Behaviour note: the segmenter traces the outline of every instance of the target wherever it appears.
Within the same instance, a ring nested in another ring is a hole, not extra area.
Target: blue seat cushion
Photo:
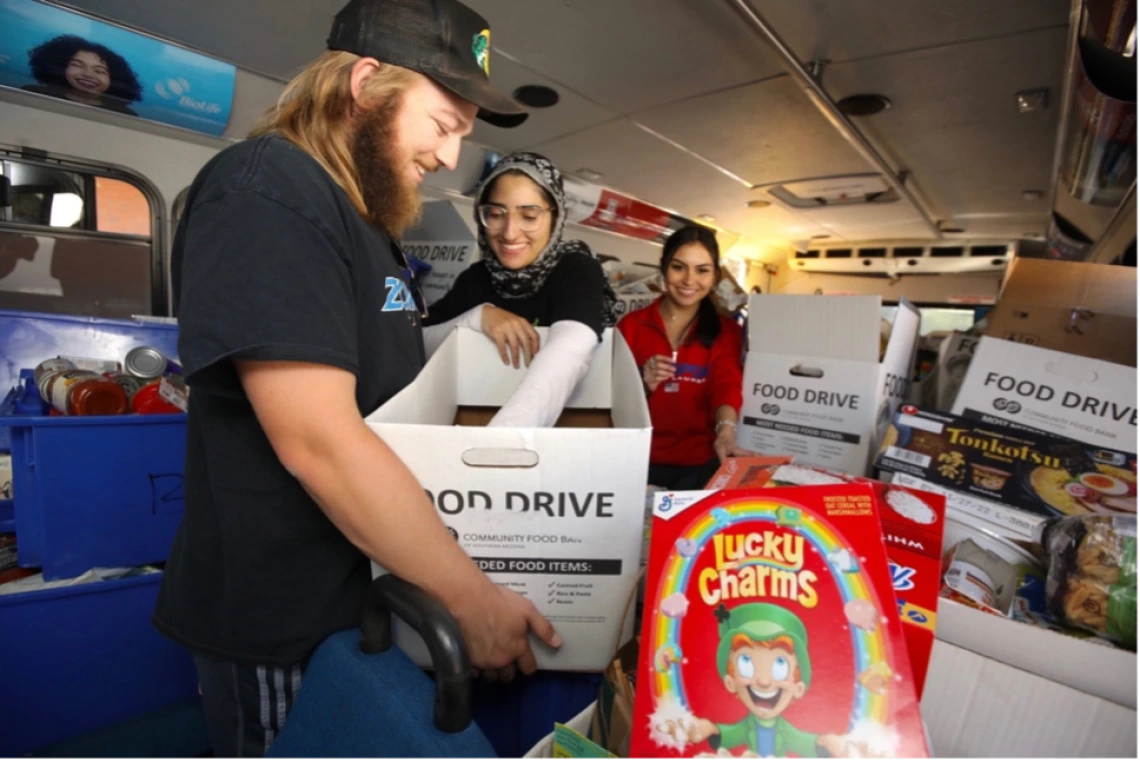
[[[444,734],[433,726],[435,683],[397,648],[373,656],[359,650],[360,630],[351,630],[332,635],[315,650],[285,726],[270,748],[268,757],[453,757],[483,758],[497,755],[475,723],[460,733]]]

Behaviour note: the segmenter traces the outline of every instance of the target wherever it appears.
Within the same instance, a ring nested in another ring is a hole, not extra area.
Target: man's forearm
[[[304,463],[291,470],[330,519],[351,542],[388,571],[427,590],[450,610],[492,584],[456,543],[441,521],[422,487],[400,459],[367,425],[361,422],[360,429],[341,433],[334,442],[324,442],[310,448]]]

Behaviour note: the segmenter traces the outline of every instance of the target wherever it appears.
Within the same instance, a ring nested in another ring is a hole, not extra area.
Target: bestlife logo
[[[154,90],[162,98],[169,101],[175,101],[181,107],[204,114],[219,114],[222,110],[220,105],[200,100],[196,100],[189,95],[191,88],[190,84],[185,78],[168,78],[155,83]]]

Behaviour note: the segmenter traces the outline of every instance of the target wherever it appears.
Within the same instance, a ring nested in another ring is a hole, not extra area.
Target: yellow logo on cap
[[[490,34],[490,29],[485,29],[473,37],[472,50],[478,64],[489,77]]]

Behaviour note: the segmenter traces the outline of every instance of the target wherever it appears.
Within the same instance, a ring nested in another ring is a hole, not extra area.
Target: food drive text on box
[[[464,491],[449,489],[441,491],[437,496],[427,489],[427,494],[439,511],[447,515],[455,515],[467,510],[486,510],[501,509],[521,513],[543,513],[550,517],[613,518],[614,492],[587,492],[582,494],[571,492],[548,492],[540,491],[529,494],[517,491],[508,491],[495,500],[486,492],[475,490]]]
[[[822,391],[811,389],[802,390],[803,400],[806,404],[814,404],[855,410],[859,409],[861,395],[856,394]],[[757,396],[779,400],[798,401],[801,396],[801,389],[797,388],[767,383],[756,383],[753,387],[753,396]]]

